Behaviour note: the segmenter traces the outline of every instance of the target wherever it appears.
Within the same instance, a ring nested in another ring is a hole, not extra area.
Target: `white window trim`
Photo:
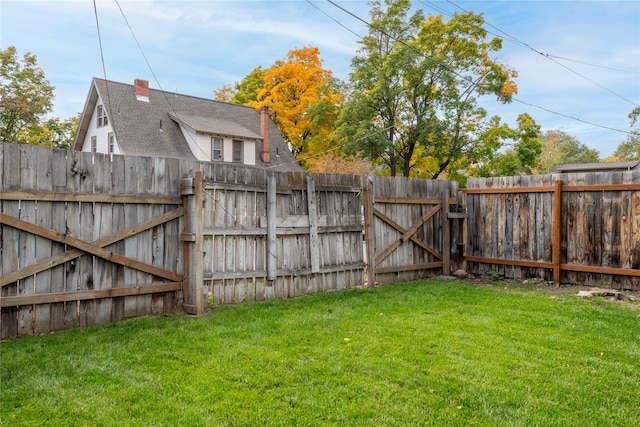
[[[96,114],[97,118],[96,122],[98,128],[106,126],[109,124],[108,116],[107,115],[106,110],[103,105],[98,105],[96,109]]]

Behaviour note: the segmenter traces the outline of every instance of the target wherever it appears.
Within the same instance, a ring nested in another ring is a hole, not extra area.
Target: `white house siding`
[[[233,146],[232,139],[228,138],[224,138],[223,143],[223,161],[228,162],[232,162],[233,160]]]
[[[92,137],[96,136],[97,147],[96,152],[101,153],[109,153],[108,135],[113,132],[111,124],[111,118],[108,114],[109,125],[98,128],[97,125],[97,105],[104,105],[100,98],[93,112],[92,116],[82,148],[82,152],[91,152],[91,141]],[[114,150],[114,154],[122,154],[117,142],[117,139],[114,134],[115,143]]]
[[[255,141],[251,140],[252,141],[244,141],[243,153],[244,157],[244,163],[248,165],[255,165],[256,163],[256,155],[255,157],[256,150]]]
[[[204,135],[196,133],[195,129],[182,125],[181,124],[180,128],[187,143],[191,151],[198,161],[210,161],[210,140],[207,146],[203,145],[204,141]]]
[[[255,141],[251,140],[243,140],[243,163],[247,165],[256,165],[255,148]],[[233,139],[237,140],[240,138],[223,138],[223,160],[226,162],[233,162]]]
[[[222,148],[222,162],[233,162],[233,140],[238,138],[225,137],[208,134],[199,133],[184,124],[180,127],[187,142],[194,156],[200,161],[211,161],[212,137],[219,137],[223,139]],[[251,165],[256,165],[255,146],[255,141],[251,140],[243,140],[243,156],[244,164]]]

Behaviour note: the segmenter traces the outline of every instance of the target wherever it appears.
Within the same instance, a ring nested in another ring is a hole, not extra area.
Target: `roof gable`
[[[256,166],[287,171],[302,171],[272,119],[269,119],[269,139],[270,163],[264,163],[259,156],[262,140],[260,126],[260,113],[251,107],[152,89],[148,93],[148,100],[141,101],[137,99],[133,85],[94,78],[82,114],[74,146],[74,150],[81,150],[93,112],[99,99],[103,100],[120,149],[127,155],[196,159],[191,150],[180,127],[180,122],[200,132],[256,140]]]
[[[222,135],[247,139],[262,139],[261,135],[257,134],[254,132],[237,123],[222,119],[217,119],[210,117],[204,117],[181,114],[170,112],[169,115],[174,121],[188,126],[198,132],[202,133]]]

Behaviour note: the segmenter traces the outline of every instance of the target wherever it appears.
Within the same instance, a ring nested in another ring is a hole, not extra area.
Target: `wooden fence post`
[[[375,256],[376,252],[375,243],[375,234],[373,208],[374,201],[373,186],[373,181],[369,181],[370,177],[363,177],[363,185],[362,202],[364,210],[365,243],[366,251],[367,287],[375,287],[376,281]]]
[[[315,181],[311,176],[307,176],[307,198],[308,206],[310,242],[311,273],[320,273],[320,261],[319,248],[318,231],[317,208],[315,185]]]
[[[185,215],[184,222],[184,228],[181,238],[184,243],[184,280],[183,293],[184,298],[183,309],[190,314],[201,315],[204,311],[203,283],[203,171],[196,171],[193,177],[181,180],[181,194],[184,198]]]
[[[277,275],[277,247],[276,224],[277,217],[276,192],[276,175],[272,173],[268,176],[267,187],[267,251],[266,255],[267,273],[267,280],[275,280]]]
[[[450,209],[449,204],[449,190],[448,188],[443,192],[442,207],[443,243],[442,250],[443,274],[447,276],[451,274],[450,258],[451,252],[451,234],[449,214]]]
[[[562,190],[563,182],[560,180],[556,180],[554,184],[553,206],[552,235],[552,253],[553,275],[553,282],[555,287],[559,287],[561,280],[561,262],[562,254],[561,250],[562,234]]]

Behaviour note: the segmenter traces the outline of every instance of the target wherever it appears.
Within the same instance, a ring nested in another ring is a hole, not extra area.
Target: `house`
[[[206,162],[228,162],[276,169],[280,171],[302,171],[264,106],[259,112],[250,107],[158,90],[149,89],[148,81],[136,79],[133,85],[93,78],[80,120],[73,148],[80,151],[154,157],[182,158]]]

